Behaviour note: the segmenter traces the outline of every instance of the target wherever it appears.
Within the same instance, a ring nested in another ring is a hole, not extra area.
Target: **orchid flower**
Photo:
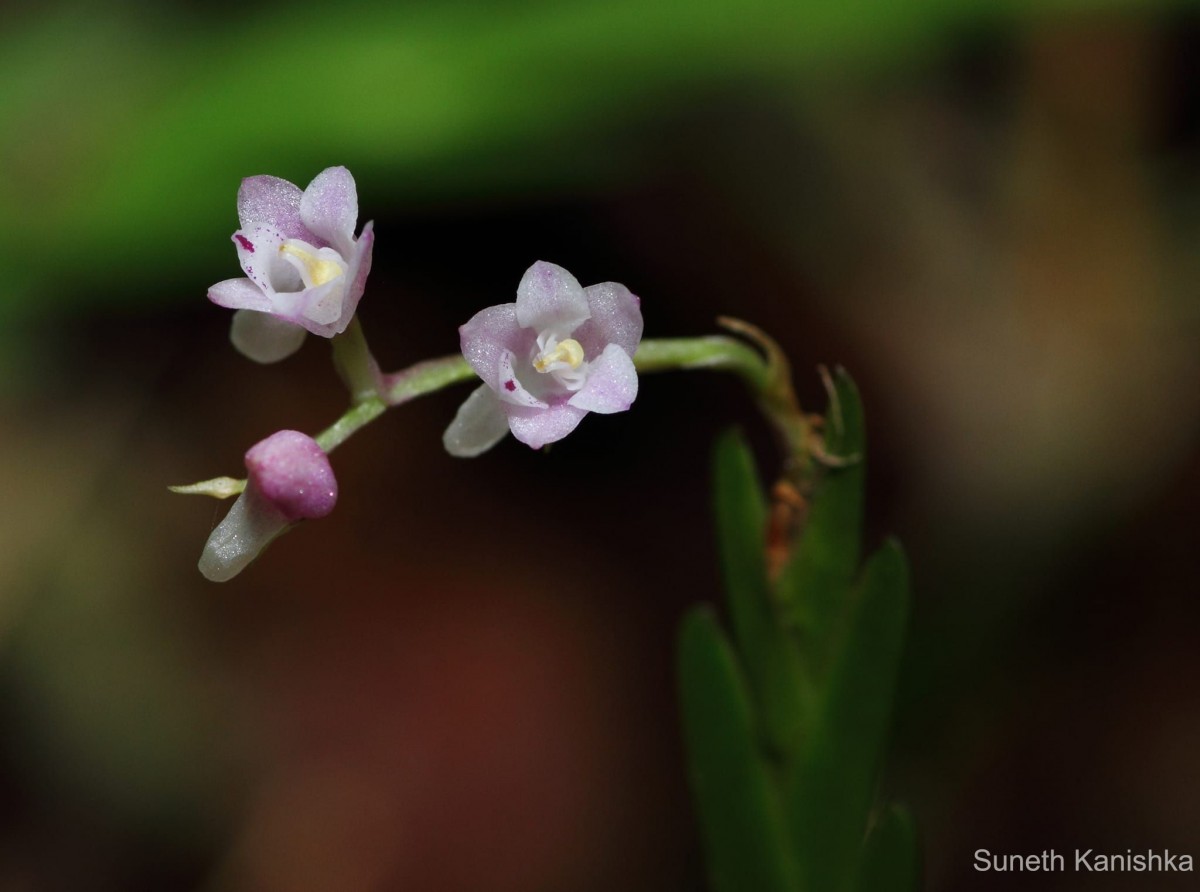
[[[343,167],[331,167],[319,173],[304,191],[290,182],[273,176],[256,176],[243,179],[237,201],[240,228],[232,236],[245,277],[217,282],[208,292],[209,299],[221,306],[237,309],[230,338],[239,351],[260,363],[274,362],[298,350],[306,331],[328,338],[345,331],[361,299],[371,264],[374,225],[368,221],[357,240],[354,235],[359,210],[353,176]]]
[[[627,410],[637,396],[638,378],[632,359],[644,330],[639,299],[623,285],[607,282],[583,288],[566,269],[540,260],[528,269],[518,286],[516,302],[483,309],[459,329],[463,355],[484,383],[462,404],[443,438],[446,449],[454,456],[473,457],[494,446],[509,430],[520,441],[536,449],[559,440],[571,432],[588,412],[607,414]]]
[[[209,581],[224,582],[238,574],[277,536],[289,526],[301,520],[327,516],[336,504],[338,489],[327,455],[311,437],[295,430],[281,430],[251,447],[244,456],[248,477],[245,487],[224,519],[210,535],[199,562],[199,570]]]

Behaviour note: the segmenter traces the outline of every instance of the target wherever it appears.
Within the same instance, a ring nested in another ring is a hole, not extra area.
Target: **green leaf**
[[[836,648],[814,728],[788,784],[786,800],[805,888],[833,892],[848,889],[855,874],[855,862],[863,841],[890,720],[908,613],[908,577],[906,561],[898,544],[890,540],[870,559],[850,608],[845,634]]]
[[[771,598],[765,562],[765,533],[766,509],[751,453],[739,432],[731,429],[719,438],[715,453],[715,501],[719,550],[735,640],[750,686],[764,745],[780,758],[789,754],[798,737],[805,716],[801,657]]]
[[[822,670],[828,664],[828,645],[835,638],[837,625],[859,565],[865,468],[865,423],[857,389],[849,375],[840,367],[834,372],[832,393],[826,414],[825,453],[848,462],[844,467],[825,467],[815,482],[808,518],[790,561],[782,571],[776,587],[780,599],[787,607],[789,618],[800,634],[811,667]]]
[[[706,851],[712,892],[795,892],[798,888],[780,804],[767,767],[757,746],[752,710],[744,681],[728,642],[709,609],[697,607],[686,614],[680,633],[678,654],[684,734],[688,753],[690,778]]]
[[[915,892],[919,887],[919,861],[917,833],[911,816],[903,806],[893,804],[885,810],[871,831],[864,848],[856,886],[857,892]]]

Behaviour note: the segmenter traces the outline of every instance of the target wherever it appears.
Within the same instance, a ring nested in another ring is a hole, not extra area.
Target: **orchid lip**
[[[301,240],[290,239],[279,245],[279,252],[283,259],[293,266],[301,276],[305,287],[310,288],[323,285],[346,274],[347,265],[339,253],[330,248],[316,249]]]

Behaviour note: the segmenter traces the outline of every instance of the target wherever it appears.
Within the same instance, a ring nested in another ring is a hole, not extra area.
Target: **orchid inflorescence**
[[[766,359],[742,341],[724,336],[644,341],[640,299],[621,283],[609,282],[583,287],[567,269],[542,260],[531,265],[518,284],[515,301],[482,309],[459,329],[461,354],[424,361],[392,374],[383,374],[371,354],[356,313],[370,271],[374,241],[373,223],[366,223],[357,237],[358,197],[354,179],[345,167],[331,167],[318,174],[304,190],[284,179],[259,175],[243,180],[237,196],[239,227],[232,237],[245,277],[220,281],[207,291],[212,302],[235,310],[230,338],[237,350],[258,363],[277,362],[297,351],[308,333],[332,340],[335,364],[351,391],[352,405],[332,426],[314,437],[292,430],[276,431],[246,452],[246,480],[223,477],[171,489],[238,500],[207,540],[198,568],[210,581],[227,581],[243,569],[275,538],[296,522],[328,515],[337,500],[337,485],[327,453],[384,411],[420,395],[477,377],[481,383],[459,407],[442,440],[450,455],[473,458],[492,448],[508,433],[536,450],[568,436],[588,413],[609,414],[628,410],[638,395],[638,371],[715,367],[735,372],[748,383],[791,453],[809,429],[792,396],[786,364],[772,341],[752,326],[729,320],[726,326],[747,336],[766,353]]]
[[[563,440],[590,414],[628,411],[638,397],[640,373],[674,369],[717,369],[735,373],[744,381],[777,438],[782,470],[766,503],[754,457],[737,431],[722,437],[715,451],[714,484],[718,545],[728,604],[730,634],[707,605],[693,605],[681,625],[678,649],[681,716],[696,809],[714,890],[914,889],[918,863],[915,832],[903,809],[873,805],[907,618],[908,574],[900,546],[889,541],[860,568],[864,429],[862,403],[848,374],[821,372],[829,395],[828,421],[802,414],[792,391],[788,360],[774,341],[749,323],[723,317],[717,323],[736,335],[644,340],[641,302],[627,287],[611,281],[584,287],[566,268],[542,260],[531,264],[517,286],[515,300],[482,309],[459,328],[459,351],[385,374],[370,351],[357,311],[371,267],[375,231],[369,221],[356,236],[358,205],[355,181],[344,167],[331,167],[319,173],[305,189],[270,175],[244,179],[238,194],[239,229],[232,236],[245,277],[219,282],[208,290],[212,302],[235,310],[230,339],[239,351],[258,363],[276,362],[297,351],[308,333],[331,340],[335,368],[350,392],[350,408],[315,436],[291,429],[273,432],[245,452],[246,478],[218,477],[173,490],[237,499],[207,540],[198,567],[209,581],[231,580],[289,527],[330,514],[340,494],[328,453],[390,408],[458,383],[477,382],[444,432],[443,445],[453,457],[478,457],[508,435],[536,450]]]

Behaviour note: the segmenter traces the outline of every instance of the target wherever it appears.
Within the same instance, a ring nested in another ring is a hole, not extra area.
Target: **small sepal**
[[[241,493],[246,488],[246,480],[227,477],[219,477],[191,484],[168,486],[169,491],[179,494],[189,494],[204,495],[219,499],[226,499]]]

